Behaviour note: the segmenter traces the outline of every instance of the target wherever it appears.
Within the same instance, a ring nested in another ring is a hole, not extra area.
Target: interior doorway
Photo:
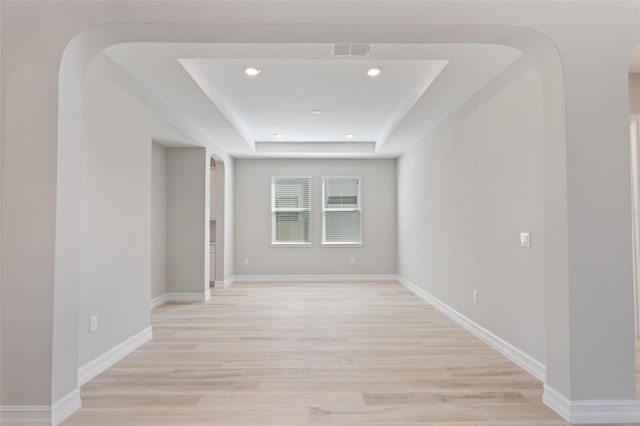
[[[638,352],[640,348],[640,214],[640,172],[639,141],[640,137],[639,132],[640,128],[639,124],[640,114],[631,114],[629,127],[630,131],[630,148],[631,192],[632,192],[631,203],[632,210],[630,215],[632,219],[632,253],[633,259],[632,263],[633,271],[634,295],[634,310],[636,361],[636,395],[640,395],[640,360],[638,356]]]
[[[216,286],[221,287],[225,286],[224,256],[225,250],[225,168],[223,160],[215,155],[210,156],[209,179],[209,233],[208,237],[209,245],[209,283],[211,288]]]
[[[635,317],[635,332],[636,338],[640,337],[640,290],[639,286],[640,272],[640,217],[638,216],[640,201],[640,181],[638,149],[638,129],[639,131],[638,122],[640,114],[632,114],[630,117],[630,156],[632,203],[632,210],[630,215],[632,219],[632,245],[633,267],[634,293]]]

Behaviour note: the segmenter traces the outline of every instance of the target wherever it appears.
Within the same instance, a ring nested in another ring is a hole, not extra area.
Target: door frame
[[[630,114],[629,118],[630,132],[630,155],[631,177],[631,204],[632,210],[630,216],[632,220],[632,243],[634,294],[634,301],[635,313],[634,320],[636,337],[640,337],[640,235],[640,219],[638,215],[640,204],[640,160],[639,156],[640,122],[640,114]]]

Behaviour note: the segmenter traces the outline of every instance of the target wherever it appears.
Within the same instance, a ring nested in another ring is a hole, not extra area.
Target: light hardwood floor
[[[152,315],[154,339],[87,384],[82,389],[83,407],[65,422],[64,426],[91,425],[304,425],[309,424],[374,425],[567,425],[564,421],[541,403],[541,383],[451,321],[396,282],[381,283],[325,283],[237,284],[227,289],[215,289],[210,302],[198,304],[167,304],[155,309]]]

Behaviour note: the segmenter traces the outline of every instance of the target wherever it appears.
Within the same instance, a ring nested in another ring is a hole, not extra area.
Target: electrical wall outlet
[[[90,317],[90,321],[89,328],[90,333],[97,331],[98,327],[98,317],[97,315],[93,315]]]
[[[478,303],[478,290],[474,290],[473,293],[473,299],[474,303]]]
[[[250,265],[248,264],[250,263],[248,258],[244,259],[244,265],[246,266]]]
[[[351,258],[350,260],[350,264],[353,265],[357,264],[356,263],[356,259],[355,258]]]

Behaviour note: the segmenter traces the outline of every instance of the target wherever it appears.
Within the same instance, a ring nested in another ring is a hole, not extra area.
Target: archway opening
[[[556,180],[562,177],[565,165],[561,160],[563,155],[556,156],[559,150],[562,155],[564,149],[564,135],[562,127],[557,123],[562,122],[562,84],[559,76],[559,62],[555,52],[546,40],[531,32],[523,31],[522,36],[514,43],[514,47],[528,51],[538,66],[545,69],[540,73],[544,76],[552,75],[551,81],[543,81],[543,88],[552,106],[545,111],[546,129],[545,146],[545,164],[548,174],[548,181],[544,181],[545,193],[545,209],[551,219],[545,223],[547,230],[556,230],[560,236],[567,230],[562,227],[567,224],[561,220],[553,221],[553,217],[562,217],[567,207],[559,201],[558,192],[562,193],[565,182]],[[353,34],[348,26],[331,26],[320,31],[316,27],[289,26],[292,33],[283,38],[290,40],[294,38],[296,31],[305,34],[304,38],[308,41],[327,41],[327,34],[342,33],[343,37],[359,39],[368,38],[382,42],[391,42],[395,40],[386,40],[378,34],[392,34],[381,30],[376,25],[365,29],[367,34]],[[560,291],[567,286],[562,280],[563,275],[562,270],[567,266],[562,264],[563,256],[554,255],[567,249],[559,241],[551,241],[549,246],[550,250],[545,250],[546,265],[558,266],[545,269],[545,287],[552,290],[545,296],[547,301],[554,296],[554,292]],[[469,43],[483,41],[490,43],[501,39],[502,31],[498,28],[476,28],[472,31],[462,31],[458,34],[453,29],[446,38],[451,42],[465,42]],[[113,26],[118,29],[118,41],[170,41],[164,26],[160,35],[152,26],[131,26],[137,35],[125,36],[127,26]],[[427,41],[436,34],[438,39],[442,41],[440,30],[425,27],[416,32],[398,31],[402,36],[397,40],[406,42]],[[70,170],[64,169],[59,172],[59,185],[69,185],[63,192],[70,197],[69,204],[62,204],[60,208],[64,211],[67,206],[73,204],[76,193],[74,189],[76,183],[64,178]],[[113,40],[106,42],[104,37],[106,28],[102,27],[99,42],[91,37],[91,30],[82,35],[95,42],[94,49],[103,48],[115,42]],[[77,144],[77,134],[70,130],[62,132],[60,140],[61,145],[68,143],[72,145]],[[62,106],[68,114],[63,114],[63,119],[67,120],[80,112],[77,104],[65,105]],[[200,42],[214,39],[221,34],[211,31],[193,37]],[[69,285],[74,286],[74,281],[66,282],[56,281],[56,291],[68,290]],[[552,325],[547,324],[547,334],[551,331],[563,334],[569,333],[566,328],[551,329]],[[218,218],[216,215],[215,236],[216,246],[220,240]],[[269,28],[265,28],[263,33],[256,39],[263,41],[269,39]],[[75,84],[64,73],[62,86]],[[281,33],[271,35],[274,41],[283,41]],[[551,315],[556,307],[552,304],[547,306],[547,315]],[[82,75],[82,60],[73,64]],[[223,266],[220,270],[223,271],[223,277],[233,273]],[[230,256],[232,250],[225,246],[225,256]],[[225,175],[230,177],[231,171],[225,166]],[[85,55],[79,50],[69,54]],[[530,45],[542,46],[542,49],[533,49]],[[551,345],[547,344],[547,352],[554,349]],[[207,157],[207,168],[210,169],[210,159]],[[73,238],[73,232],[69,232],[66,237]],[[215,282],[219,274],[216,267]],[[230,237],[223,231],[225,240]],[[210,227],[211,217],[206,217]],[[503,29],[510,33],[514,29]],[[218,166],[216,162],[216,176],[218,173]],[[218,266],[218,256],[216,256],[216,266]],[[209,234],[207,243],[212,240]],[[179,34],[179,25],[175,30]],[[73,158],[66,158],[73,163]],[[67,129],[62,124],[60,128]],[[230,194],[225,193],[225,199]],[[61,259],[68,259],[62,255]],[[244,36],[239,38],[246,40]],[[553,340],[559,340],[557,336]]]

